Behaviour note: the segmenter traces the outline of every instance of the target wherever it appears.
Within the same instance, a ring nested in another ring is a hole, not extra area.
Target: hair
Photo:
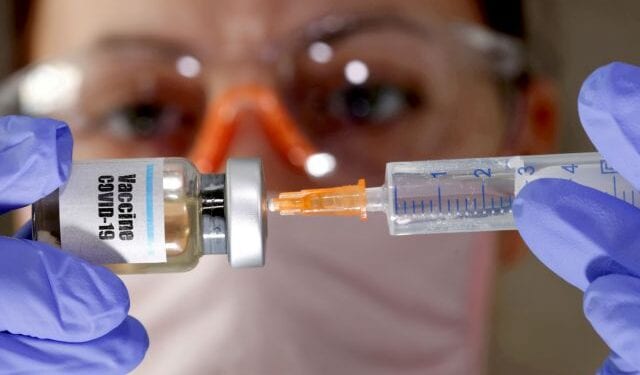
[[[29,26],[28,24],[34,1],[30,0],[14,0],[9,2],[8,7],[8,11],[13,14],[13,27],[9,29],[12,35],[11,45],[9,45],[11,60],[10,65],[13,69],[18,68],[28,63],[28,52]]]
[[[524,14],[523,9],[523,0],[478,0],[485,21],[489,27],[499,32],[513,36],[524,40],[526,38]]]

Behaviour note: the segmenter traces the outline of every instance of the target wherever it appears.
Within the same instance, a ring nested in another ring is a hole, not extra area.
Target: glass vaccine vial
[[[120,274],[188,271],[195,266],[203,254],[226,254],[232,267],[255,267],[264,265],[266,234],[265,196],[261,163],[259,159],[228,159],[225,174],[200,174],[192,163],[183,158],[155,158],[151,159],[117,159],[74,162],[71,174],[66,184],[33,205],[33,238],[61,248],[93,263],[102,264]]]

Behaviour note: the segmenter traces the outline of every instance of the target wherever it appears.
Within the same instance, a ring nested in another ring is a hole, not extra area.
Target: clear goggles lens
[[[387,18],[351,19],[309,27],[304,38],[289,40],[276,46],[258,60],[271,75],[268,86],[247,85],[231,94],[210,89],[225,70],[223,63],[199,57],[178,49],[137,41],[116,41],[94,48],[74,57],[41,63],[28,67],[8,80],[0,90],[0,113],[55,117],[68,122],[73,130],[76,146],[90,148],[93,157],[139,157],[196,154],[203,169],[216,169],[233,139],[232,129],[241,112],[248,107],[259,114],[260,122],[267,124],[265,134],[286,161],[314,178],[327,177],[322,183],[352,182],[357,176],[381,180],[386,161],[414,160],[453,157],[462,151],[456,147],[459,136],[488,133],[484,121],[466,121],[460,118],[460,110],[481,98],[498,108],[504,104],[500,90],[523,74],[524,65],[521,47],[516,41],[474,26],[427,27],[402,20]],[[114,154],[114,145],[127,155]]]

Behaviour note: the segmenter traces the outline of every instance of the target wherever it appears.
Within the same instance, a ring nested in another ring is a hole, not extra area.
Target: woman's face
[[[187,155],[199,138],[205,111],[237,87],[259,87],[278,96],[300,131],[317,150],[332,153],[338,163],[333,177],[315,181],[319,184],[347,183],[361,176],[369,177],[369,184],[382,184],[385,161],[411,160],[490,155],[499,152],[504,143],[507,122],[496,84],[485,70],[442,30],[455,22],[480,23],[480,12],[473,0],[376,0],[374,5],[367,0],[313,1],[276,0],[190,1],[176,0],[96,1],[63,0],[37,2],[31,37],[31,57],[35,61],[82,52],[83,71],[81,96],[76,100],[82,108],[83,120],[68,119],[75,133],[75,158],[125,157]],[[259,105],[232,104],[239,114],[233,118],[234,133],[226,156],[256,156],[263,159],[269,189],[294,189],[311,183],[306,175],[292,169],[281,151],[277,152],[265,131]],[[394,25],[351,31],[316,43],[306,37],[319,26],[331,32],[340,16],[357,14],[392,17],[439,31],[429,34]],[[212,143],[209,148],[223,147]]]

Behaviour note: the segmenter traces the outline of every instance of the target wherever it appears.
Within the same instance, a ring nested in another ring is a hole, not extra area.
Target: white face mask
[[[223,257],[205,257],[196,269],[182,275],[140,276],[126,278],[132,297],[132,314],[140,319],[150,331],[151,348],[140,372],[284,373],[449,374],[481,373],[489,286],[492,276],[493,251],[496,235],[489,233],[478,234],[395,237],[389,236],[383,217],[374,217],[366,224],[352,218],[299,218],[270,216],[266,268],[258,270],[231,270]]]

